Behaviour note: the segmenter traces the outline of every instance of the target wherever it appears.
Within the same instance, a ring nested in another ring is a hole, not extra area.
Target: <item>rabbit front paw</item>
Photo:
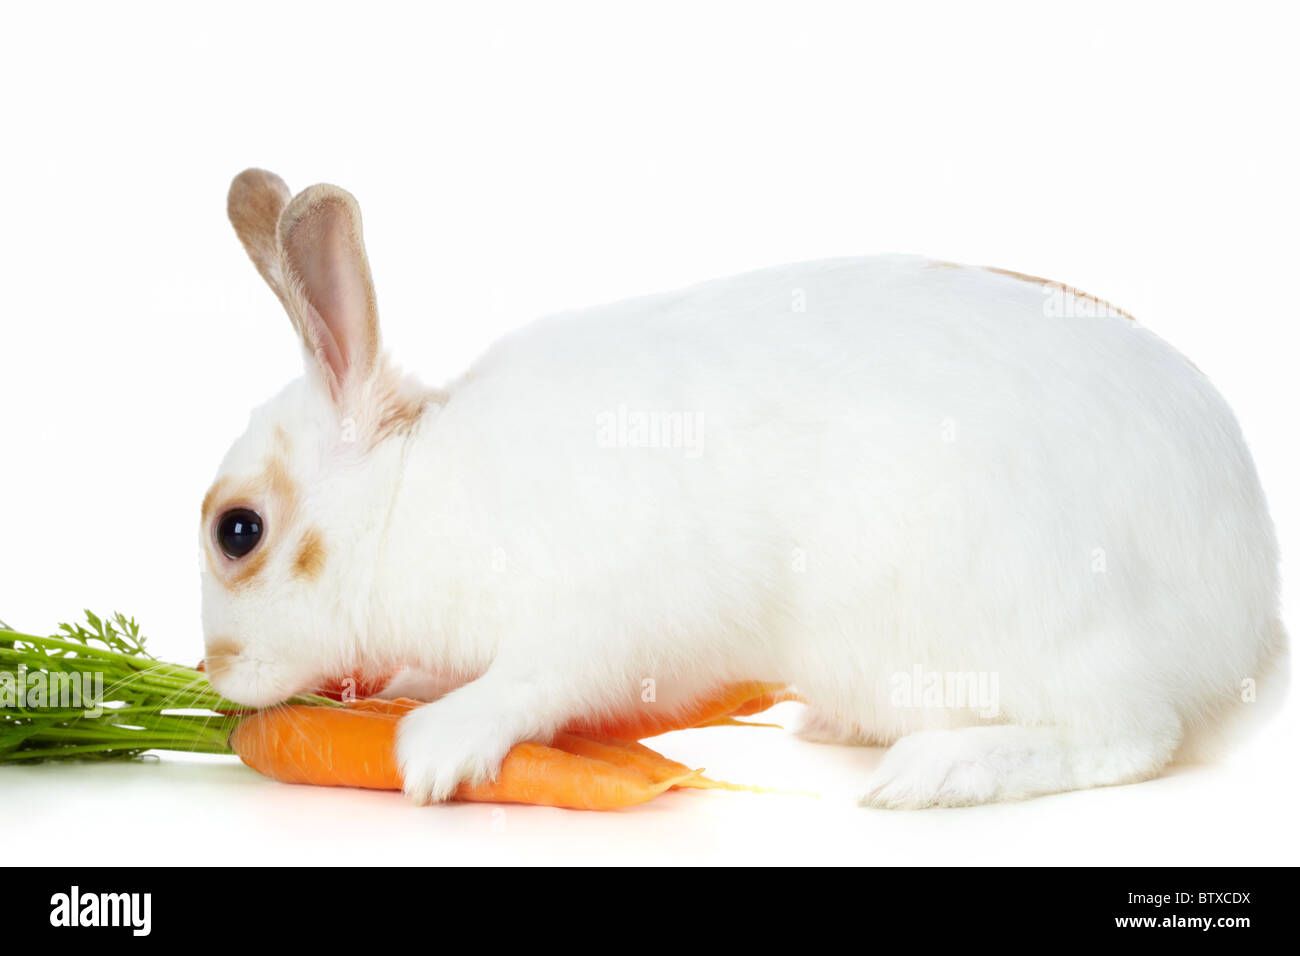
[[[398,728],[396,752],[406,795],[418,804],[441,802],[452,799],[461,783],[481,784],[495,779],[503,759],[518,740],[509,723],[497,715],[461,706],[454,696],[419,708],[404,717]]]

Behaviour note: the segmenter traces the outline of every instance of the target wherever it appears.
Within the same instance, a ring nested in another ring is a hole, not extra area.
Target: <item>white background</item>
[[[224,217],[228,180],[250,164],[277,170],[295,190],[322,179],[346,186],[361,200],[387,343],[400,363],[437,383],[452,377],[501,333],[539,315],[791,260],[896,250],[1001,266],[1065,281],[1122,306],[1197,362],[1234,405],[1255,455],[1284,547],[1285,608],[1294,609],[1300,466],[1295,437],[1298,189],[1296,25],[1282,6],[1102,3],[1050,10],[1043,4],[655,4],[275,5],[6,5],[0,24],[2,227],[0,231],[0,618],[42,632],[88,607],[136,614],[160,656],[187,663],[199,659],[197,508],[219,458],[249,412],[299,370],[298,347],[278,304],[251,267]],[[264,781],[232,761],[171,758],[146,766],[0,768],[0,841],[14,857],[48,849],[48,834],[76,820],[98,824],[83,862],[688,861],[1295,863],[1295,705],[1228,768],[1180,771],[1153,783],[972,810],[895,813],[858,810],[847,802],[881,752],[811,745],[774,730],[698,730],[659,741],[669,755],[737,779],[823,793],[822,798],[673,793],[637,811],[600,815],[532,808],[410,807],[397,795],[292,788]]]

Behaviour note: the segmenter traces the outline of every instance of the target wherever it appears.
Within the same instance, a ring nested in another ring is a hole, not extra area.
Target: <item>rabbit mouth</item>
[[[337,700],[362,699],[377,696],[393,679],[395,672],[355,672],[326,678],[318,682],[313,689],[314,693]]]

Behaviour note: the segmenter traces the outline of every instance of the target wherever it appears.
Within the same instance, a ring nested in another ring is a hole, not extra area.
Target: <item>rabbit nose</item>
[[[239,642],[224,637],[205,641],[204,671],[208,674],[210,680],[230,669],[242,652]]]

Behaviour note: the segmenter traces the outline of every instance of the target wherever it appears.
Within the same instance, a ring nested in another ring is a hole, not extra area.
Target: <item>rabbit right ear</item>
[[[231,183],[228,193],[227,208],[228,216],[242,244],[258,271],[288,310],[290,306],[277,243],[277,223],[292,195],[281,178],[265,169],[249,168],[237,175]]]
[[[308,354],[309,368],[318,371],[336,402],[353,386],[367,380],[378,365],[379,335],[375,296],[361,233],[361,214],[354,197],[340,188],[324,184],[309,187],[294,197],[278,175],[251,167],[234,178],[228,192],[228,215],[252,262],[282,303]]]
[[[333,185],[319,184],[299,192],[282,212],[277,225],[280,268],[285,284],[288,312],[316,369],[320,372],[337,404],[354,387],[368,381],[379,364],[379,331],[376,300],[363,240],[360,208],[351,194]]]

